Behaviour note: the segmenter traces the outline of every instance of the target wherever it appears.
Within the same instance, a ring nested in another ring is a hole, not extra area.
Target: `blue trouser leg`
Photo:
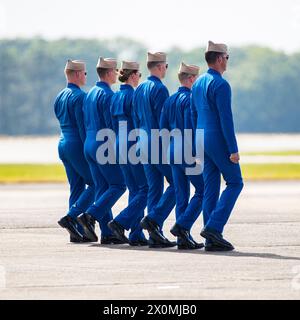
[[[149,187],[148,198],[156,194],[156,198],[151,198],[147,201],[152,204],[152,208],[151,212],[148,207],[148,216],[157,223],[159,224],[160,228],[162,228],[164,222],[174,207],[176,202],[175,199],[175,194],[171,168],[169,165],[161,164],[154,165],[152,164],[145,164],[144,167],[145,173]],[[155,189],[160,189],[164,181],[164,176],[169,184],[169,185],[163,193],[160,198],[158,197],[159,193],[155,193]],[[153,202],[159,200],[155,203]]]
[[[202,174],[200,175],[189,175],[188,177],[193,186],[194,186],[195,192],[192,198],[191,198],[185,211],[179,218],[177,223],[183,227],[184,228],[190,231],[193,225],[199,216],[202,210],[203,201],[204,187],[203,177]]]
[[[138,188],[139,197],[142,197],[144,204],[145,205],[140,208],[138,215],[137,213],[136,219],[133,219],[132,221],[131,228],[130,226],[131,231],[129,235],[129,240],[145,239],[145,235],[144,235],[142,227],[140,226],[140,222],[144,216],[144,211],[147,205],[148,197],[148,189],[149,191],[148,185],[143,166],[142,164],[137,164],[135,165],[131,165],[131,171],[134,177],[134,179],[135,183]]]
[[[70,194],[69,197],[69,211],[71,208],[76,202],[85,189],[85,183],[83,178],[79,176],[69,161],[65,160],[62,160],[66,173],[69,185]]]
[[[213,162],[223,177],[226,183],[226,187],[211,214],[206,226],[216,230],[222,234],[224,227],[228,220],[237,199],[243,187],[243,181],[239,164],[232,163],[229,158],[230,154],[228,152],[222,139],[215,135],[212,137],[208,136],[204,139],[209,143],[205,143],[205,153],[207,154],[206,161],[210,159],[209,163]],[[203,175],[206,182],[205,186],[214,183],[209,178],[206,166],[204,164],[204,170]]]
[[[97,192],[95,195],[95,200],[99,199],[109,187],[108,183],[106,182],[104,178],[99,172],[98,164],[95,164],[95,169],[98,174],[97,175]],[[107,236],[112,235],[112,234],[111,230],[107,227],[108,222],[112,220],[113,218],[112,211],[110,208],[107,213],[103,214],[102,218],[99,221],[100,228],[101,230],[102,236]]]
[[[70,186],[70,194],[69,203],[70,209],[68,214],[75,218],[80,214],[85,211],[88,206],[93,202],[94,198],[94,184],[90,173],[89,168],[83,153],[83,147],[81,141],[65,141],[60,143],[59,148],[59,154],[62,161],[65,167],[66,172]],[[86,188],[85,186],[89,186]]]
[[[81,141],[71,140],[62,140],[59,144],[59,155],[65,167],[66,172],[70,186],[69,209],[68,214],[74,218],[83,212],[90,206],[94,199],[94,191],[95,193],[94,185],[89,169],[89,168],[83,153],[83,146]],[[83,230],[79,224],[78,229],[82,234]]]
[[[130,241],[134,241],[140,239],[145,239],[145,236],[144,236],[142,227],[140,226],[140,222],[144,216],[144,211],[145,210],[141,209],[135,212],[135,213],[131,218],[133,219],[127,219],[130,217],[126,218],[118,216],[114,219],[128,230],[129,229],[130,229],[129,238]],[[131,189],[129,185],[127,185],[129,192],[128,202],[129,206],[136,197],[139,198],[145,198],[142,200],[144,203],[144,207],[146,207],[147,199],[147,190],[145,193],[141,188],[140,192],[139,189]]]
[[[95,185],[95,197],[94,201],[97,201],[105,192],[108,188],[109,187],[99,168],[99,166],[90,156],[88,152],[85,152],[85,153]],[[103,215],[101,219],[97,220],[99,224],[101,231],[101,236],[108,236],[112,235],[112,231],[108,228],[107,223],[111,220],[113,219],[112,212],[111,210],[106,211],[108,212],[103,213]],[[94,203],[85,211],[90,214],[89,209],[94,206]],[[97,209],[101,211],[101,208]]]
[[[188,178],[185,174],[184,171],[181,166],[177,164],[178,165],[171,165],[172,173],[174,184],[175,193],[176,201],[175,214],[176,212],[176,222],[177,222],[179,218],[185,211],[188,205],[190,194],[190,182]]]
[[[150,213],[158,203],[160,200],[163,194],[164,186],[164,177],[160,171],[153,165],[149,164],[145,164],[144,166],[144,170],[147,181],[149,187],[147,199],[147,209],[148,213]]]
[[[129,234],[129,240],[133,241],[135,240],[142,239],[146,239],[144,234],[143,231],[142,226],[141,228],[140,223],[142,219],[144,216],[144,211],[141,211],[140,213],[132,223],[130,227],[131,230]]]
[[[204,165],[205,175],[203,171],[203,178],[205,187],[204,190],[203,209],[203,213],[204,227],[208,222],[210,217],[217,204],[220,195],[221,177],[220,171],[210,158],[205,154],[204,157]]]
[[[121,225],[127,230],[131,229],[129,237],[130,240],[135,240],[143,237],[142,229],[139,224],[141,219],[144,215],[144,210],[147,204],[147,197],[148,187],[146,179],[144,175],[143,167],[140,164],[136,165],[128,164],[126,165],[122,165],[120,166],[124,176],[126,184],[129,190],[129,197],[128,206],[123,210],[119,214],[115,219]]]
[[[185,166],[179,165],[172,165],[172,170],[175,188],[176,198],[176,223],[178,224],[187,230],[191,231],[190,230],[192,226],[199,216],[201,212],[202,208],[203,197],[204,187],[203,179],[202,175],[186,175],[185,170]],[[195,189],[195,193],[189,201],[190,193],[190,182],[192,183]]]
[[[130,227],[129,240],[133,241],[131,240],[134,240],[139,239],[142,232],[142,229],[140,225],[139,225],[141,218],[140,219],[141,212],[136,211],[135,215],[131,219],[129,228],[127,228],[127,231]],[[128,205],[130,204],[137,195],[138,193],[138,189],[132,188],[133,187],[128,184],[127,185],[127,180],[125,176],[124,172],[122,169],[126,183],[127,187],[129,191],[128,200]],[[145,203],[147,203],[147,194],[146,196]],[[118,215],[115,219],[118,221]],[[121,225],[123,225],[122,223],[121,221]]]
[[[120,169],[119,165],[106,164],[102,165],[97,164],[98,169],[97,174],[100,178],[105,180],[108,185],[108,189],[98,198],[92,206],[86,211],[93,216],[99,221],[102,219],[105,214],[109,212],[117,201],[122,195],[126,191],[126,187],[122,173]]]
[[[67,161],[62,161],[65,168],[66,173],[69,184],[70,195],[69,198],[69,211],[72,207],[80,197],[81,195],[84,191],[86,186],[83,178],[78,175],[71,164]]]
[[[72,215],[71,213],[72,209],[76,208],[76,203],[84,191],[85,189],[85,184],[83,178],[79,176],[70,163],[66,160],[62,160],[62,161],[64,165],[68,180],[70,188],[69,204],[69,208],[68,215],[73,216],[71,217],[76,218],[80,213],[81,212],[77,213],[77,212]],[[80,224],[76,224],[77,228],[80,233],[82,234],[84,233],[83,229]],[[94,194],[93,192],[93,196],[94,198]]]

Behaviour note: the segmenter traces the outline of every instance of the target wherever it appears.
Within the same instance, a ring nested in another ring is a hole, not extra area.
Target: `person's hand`
[[[240,159],[239,153],[237,152],[238,153],[234,153],[230,155],[230,158],[231,162],[236,163],[234,164],[238,164]]]

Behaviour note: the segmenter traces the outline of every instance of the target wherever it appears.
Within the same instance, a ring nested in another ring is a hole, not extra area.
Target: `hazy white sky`
[[[206,44],[207,40],[226,43],[230,46],[236,45],[255,44],[263,45],[289,52],[300,50],[300,0],[157,0],[84,0],[80,1],[62,0],[0,0],[0,38],[29,37],[38,35],[50,39],[55,39],[63,37],[78,37],[106,39],[118,36],[124,36],[144,42],[150,50],[164,50],[174,45],[187,49]]]

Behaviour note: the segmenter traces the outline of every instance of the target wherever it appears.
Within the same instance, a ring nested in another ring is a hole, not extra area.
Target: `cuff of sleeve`
[[[230,154],[238,153],[239,151],[238,152],[238,147],[236,146],[232,147],[230,147],[229,150]]]

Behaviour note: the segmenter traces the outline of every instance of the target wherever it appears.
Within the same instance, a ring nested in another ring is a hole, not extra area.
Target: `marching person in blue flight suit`
[[[194,127],[204,130],[204,166],[203,175],[205,187],[203,209],[204,220],[205,226],[200,234],[206,239],[206,250],[215,251],[229,251],[234,249],[233,245],[224,239],[222,234],[224,227],[228,220],[237,199],[243,187],[243,181],[239,164],[239,156],[237,143],[235,135],[231,105],[231,88],[229,84],[222,76],[226,69],[229,57],[226,44],[216,44],[209,40],[205,55],[205,58],[209,68],[207,72],[199,77],[193,86],[191,107]],[[226,187],[219,199],[220,191],[220,184],[221,174],[226,182]]]
[[[102,159],[97,159],[97,151],[100,146],[106,142],[97,141],[97,134],[100,129],[112,129],[110,110],[111,99],[114,93],[110,86],[116,82],[117,73],[117,60],[110,58],[105,58],[100,57],[96,67],[98,75],[100,79],[92,89],[88,93],[85,100],[83,109],[84,115],[84,121],[87,135],[84,147],[85,155],[90,168],[95,186],[95,201],[82,215],[78,216],[77,220],[82,226],[86,234],[97,242],[97,236],[93,227],[90,222],[93,218],[106,227],[101,230],[101,244],[116,244],[125,243],[114,236],[107,225],[113,218],[111,209],[125,191],[126,187],[122,173],[118,165],[107,163],[99,163]],[[113,142],[108,139],[108,143]]]
[[[133,142],[128,141],[127,137],[129,132],[134,129],[132,117],[132,101],[134,92],[134,88],[138,85],[141,74],[139,71],[139,64],[135,62],[123,61],[120,72],[119,81],[123,83],[120,87],[120,91],[116,92],[112,98],[111,105],[112,122],[114,130],[116,134],[116,148],[117,152],[120,150],[116,159],[122,159],[119,161],[129,192],[129,205],[112,220],[108,225],[114,233],[120,240],[124,240],[124,229],[128,230],[131,229],[129,236],[129,244],[133,246],[144,246],[149,244],[143,233],[140,224],[141,219],[144,217],[144,210],[147,204],[147,198],[148,186],[143,167],[141,163],[136,164],[132,164],[128,158],[128,150],[133,147]],[[120,126],[120,121],[126,124],[126,130],[121,131]]]
[[[188,65],[181,63],[178,74],[178,77],[181,84],[177,92],[167,99],[162,110],[160,121],[160,130],[166,129],[174,132],[175,137],[171,136],[169,148],[170,160],[175,188],[176,202],[176,224],[171,228],[171,233],[178,238],[177,244],[179,249],[199,249],[204,247],[203,243],[199,244],[195,242],[190,234],[192,226],[201,213],[202,209],[204,186],[202,174],[192,175],[186,174],[186,169],[189,165],[184,162],[184,151],[186,140],[183,139],[185,129],[192,130],[190,107],[191,88],[198,76],[199,72],[199,67],[192,65]],[[181,144],[176,146],[176,137],[175,130],[179,130],[181,142]],[[189,202],[190,194],[190,183],[192,183],[195,189],[195,193]],[[178,164],[175,161],[176,156],[180,156]],[[193,140],[189,144],[193,146]]]
[[[156,156],[156,154],[151,154],[150,145],[151,147],[151,129],[159,129],[159,125],[161,110],[165,101],[169,95],[168,90],[161,80],[165,77],[168,65],[166,62],[166,53],[158,52],[153,54],[148,52],[147,67],[150,72],[150,76],[144,82],[139,85],[134,94],[133,107],[133,114],[134,124],[136,128],[144,130],[147,134],[147,139],[140,139],[141,150],[143,150],[144,143],[146,143],[148,150],[146,162],[143,165],[149,188],[148,193],[147,207],[148,215],[143,218],[140,225],[149,232],[149,247],[168,247],[175,246],[177,242],[171,242],[163,235],[162,228],[164,221],[169,215],[175,205],[175,198],[174,185],[172,177],[171,167],[166,164],[162,164],[159,158],[157,163],[151,163],[151,156]],[[164,193],[164,176],[169,184]]]
[[[61,227],[66,228],[70,235],[70,242],[85,242],[91,240],[83,234],[83,230],[78,228],[76,220],[77,216],[86,210],[94,202],[94,185],[90,171],[84,155],[83,145],[85,138],[85,129],[84,129],[82,108],[84,99],[87,94],[79,88],[86,84],[86,71],[85,62],[78,60],[68,60],[65,67],[65,75],[67,79],[67,87],[60,92],[57,97],[54,106],[55,115],[59,121],[61,129],[61,135],[58,146],[59,156],[64,165],[70,186],[69,209],[69,213],[57,222]]]

